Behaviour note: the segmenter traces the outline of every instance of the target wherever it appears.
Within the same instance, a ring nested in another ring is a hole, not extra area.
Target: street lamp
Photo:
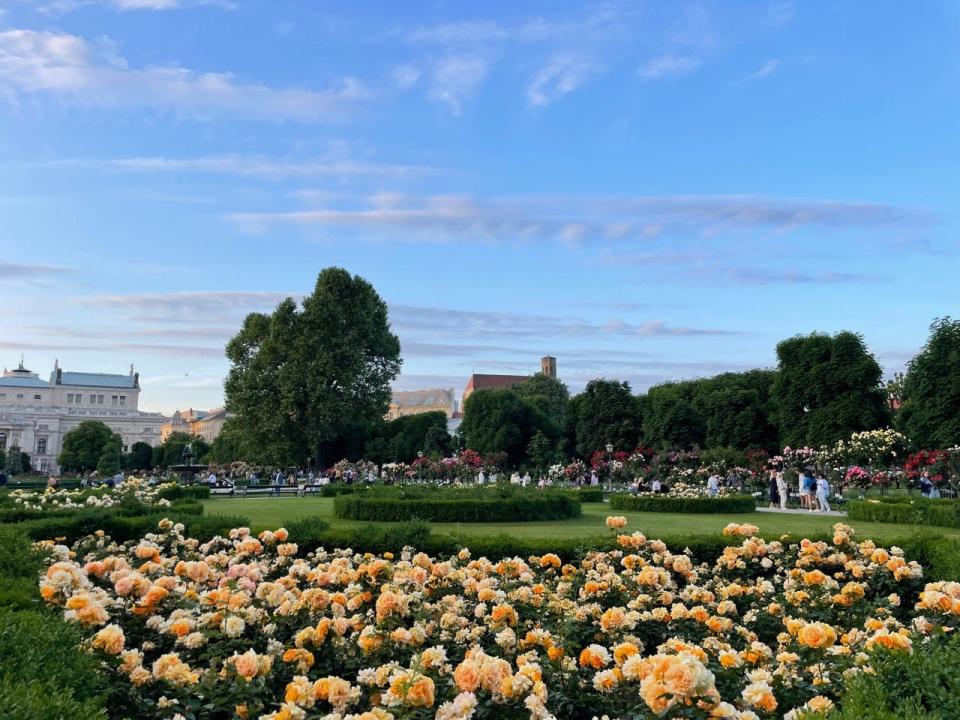
[[[421,482],[422,463],[418,462],[418,483]],[[417,456],[418,454],[418,461],[423,461],[422,460],[424,454],[422,451],[418,451]]]
[[[611,463],[612,461],[613,443],[607,443],[605,447],[607,455],[608,469],[608,488],[612,493],[612,467]]]

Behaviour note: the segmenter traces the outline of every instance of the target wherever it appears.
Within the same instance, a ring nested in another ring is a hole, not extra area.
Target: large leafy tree
[[[137,441],[131,446],[130,450],[125,459],[126,468],[133,470],[150,470],[152,467],[152,456],[153,448],[148,443],[141,441]]]
[[[445,413],[437,411],[399,417],[383,423],[372,433],[366,444],[366,457],[376,462],[409,462],[417,458],[417,452],[423,452],[430,455],[444,455],[450,450],[450,438],[447,429],[447,417]]]
[[[703,445],[705,433],[704,419],[694,406],[692,399],[695,383],[671,383],[652,387],[641,400],[643,423],[643,443],[652,447],[677,449]]]
[[[787,339],[777,344],[778,370],[771,393],[776,409],[776,418],[781,440],[785,445],[831,445],[855,432],[874,429],[885,425],[890,417],[881,383],[882,371],[876,359],[868,350],[861,335],[846,331],[831,335],[817,333]]]
[[[910,362],[902,382],[903,404],[897,419],[898,428],[914,443],[923,448],[945,448],[960,444],[960,321],[945,317],[936,320],[932,323],[928,340],[921,350]]]
[[[101,456],[107,443],[114,439],[121,440],[105,423],[90,420],[82,422],[64,436],[61,452],[58,457],[58,462],[62,470],[69,472],[86,472],[96,469]]]
[[[305,298],[300,309],[291,298],[281,302],[271,315],[256,313],[248,315],[240,332],[227,344],[226,353],[231,365],[225,384],[226,407],[235,415],[243,436],[252,440],[250,446],[260,448],[260,462],[302,463],[311,457],[322,467],[324,446],[343,441],[344,437],[385,414],[391,396],[390,383],[397,375],[401,365],[399,340],[390,330],[386,305],[369,282],[340,268],[327,268],[319,274],[313,293]]]
[[[692,400],[693,405],[702,418],[704,434],[703,445],[708,448],[729,447],[744,449],[758,448],[773,449],[777,446],[777,429],[774,423],[770,397],[776,373],[769,370],[752,370],[744,373],[726,373],[695,382]]]
[[[588,457],[597,450],[601,450],[610,442],[616,450],[629,451],[636,447],[641,429],[641,407],[639,398],[632,393],[629,383],[611,380],[596,379],[589,382],[583,391],[572,399],[569,406],[567,424],[571,432],[575,452],[583,457]]]
[[[469,396],[464,406],[464,418],[458,430],[465,446],[483,454],[506,453],[508,465],[517,465],[524,461],[531,441],[538,431],[552,431],[552,424],[534,405],[523,399],[514,389],[487,389],[476,391]]]
[[[527,401],[539,410],[541,414],[549,420],[555,428],[554,435],[559,435],[565,428],[567,408],[570,398],[567,386],[558,379],[547,376],[542,373],[537,373],[527,380],[515,386],[514,389],[520,397]]]

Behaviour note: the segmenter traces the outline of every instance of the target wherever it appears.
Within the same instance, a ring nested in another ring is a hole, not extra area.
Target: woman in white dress
[[[778,490],[780,497],[780,503],[781,509],[787,509],[788,486],[782,468],[778,468],[776,475],[776,479]]]

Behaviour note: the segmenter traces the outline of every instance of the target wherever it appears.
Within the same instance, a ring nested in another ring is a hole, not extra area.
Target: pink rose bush
[[[755,526],[729,525],[723,533],[734,543],[706,563],[637,532],[617,535],[615,550],[587,552],[579,561],[566,563],[556,554],[488,559],[463,550],[451,557],[432,557],[409,548],[396,555],[357,554],[348,549],[303,553],[284,529],[254,535],[243,527],[204,543],[184,536],[182,526],[166,521],[140,540],[119,545],[100,532],[69,547],[52,545],[51,561],[40,581],[40,595],[85,633],[84,649],[100,659],[130,718],[232,718],[353,720],[610,718],[791,719],[822,717],[840,698],[845,675],[870,671],[873,652],[917,653],[933,634],[953,630],[960,619],[960,582],[924,582],[921,567],[897,550],[857,540],[852,528],[838,523],[831,541],[764,541]]]

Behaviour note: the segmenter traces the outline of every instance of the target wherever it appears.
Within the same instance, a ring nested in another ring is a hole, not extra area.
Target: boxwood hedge
[[[334,515],[343,519],[391,522],[399,522],[418,519],[436,522],[506,522],[568,519],[578,517],[581,513],[580,501],[573,493],[554,491],[528,491],[506,492],[484,491],[476,492],[441,489],[426,492],[416,491],[410,492],[405,489],[394,492],[369,491],[337,496],[334,500]]]
[[[686,498],[666,496],[639,496],[620,494],[611,496],[610,504],[612,510],[651,512],[709,514],[742,513],[753,512],[756,506],[754,498],[748,495],[740,495],[711,498],[707,497],[693,498]]]
[[[943,499],[933,500],[922,498],[905,498],[901,500],[887,499],[880,501],[850,501],[847,507],[849,519],[883,523],[948,527],[960,527],[960,501]]]

